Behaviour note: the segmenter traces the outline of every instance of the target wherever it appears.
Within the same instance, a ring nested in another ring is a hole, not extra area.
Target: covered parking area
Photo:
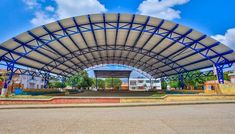
[[[217,75],[219,83],[224,83],[223,69],[226,67],[231,67],[235,60],[235,52],[223,44],[202,33],[195,30],[173,22],[153,17],[134,14],[92,14],[59,20],[55,22],[37,27],[33,29],[20,34],[0,44],[0,61],[5,63],[9,72],[7,81],[5,81],[4,88],[7,88],[18,65],[35,69],[39,74],[44,76],[46,89],[50,74],[55,74],[62,77],[67,77],[71,76],[77,72],[96,65],[107,64],[121,64],[137,68],[149,74],[154,78],[165,78],[174,75],[178,75],[181,82],[183,82],[183,74],[191,71],[214,67],[214,71]]]

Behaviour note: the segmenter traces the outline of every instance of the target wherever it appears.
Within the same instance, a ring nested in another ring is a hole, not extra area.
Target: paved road
[[[92,134],[113,134],[111,133],[120,134],[128,133],[131,134],[178,134],[235,134],[235,104],[213,104],[209,105],[202,105],[168,106],[139,107],[107,108],[83,108],[61,109],[30,109],[0,110],[0,134],[17,133],[23,134],[26,133],[32,134],[37,133],[43,134],[44,133],[54,133],[58,134],[63,133]]]

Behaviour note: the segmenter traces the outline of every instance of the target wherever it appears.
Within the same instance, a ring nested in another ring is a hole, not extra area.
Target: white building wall
[[[24,88],[33,88],[34,89],[39,88],[43,88],[44,84],[44,82],[42,78],[40,77],[34,77],[32,80],[32,76],[26,75],[20,75],[20,83],[24,85]]]
[[[159,90],[163,89],[161,87],[161,83],[160,78],[158,79],[152,79],[150,82],[150,79],[140,78],[130,78],[129,81],[129,90],[134,91],[144,91],[155,90]]]

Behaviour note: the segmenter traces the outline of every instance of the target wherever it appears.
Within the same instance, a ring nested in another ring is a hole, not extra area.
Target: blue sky
[[[153,16],[170,20],[174,22],[182,24],[191,27],[208,35],[220,41],[234,49],[235,49],[235,17],[234,13],[235,5],[235,0],[165,0],[95,0],[1,0],[0,5],[1,14],[0,15],[1,20],[0,23],[0,42],[6,41],[6,40],[23,32],[31,29],[39,25],[48,23],[59,19],[86,14],[97,13],[122,13],[141,14]]]
[[[173,6],[172,8],[180,11],[180,18],[173,19],[172,21],[194,28],[209,35],[214,35],[219,34],[224,35],[227,30],[235,27],[235,14],[234,16],[235,0],[191,0],[183,4]],[[2,42],[13,36],[30,29],[36,26],[30,22],[35,16],[34,14],[35,10],[30,9],[26,2],[31,0],[1,0],[0,8],[1,12],[0,17],[2,19],[0,22],[0,42]],[[141,0],[99,0],[100,4],[104,5],[107,13],[114,13],[118,12],[123,13],[139,13],[138,8],[143,1]],[[42,7],[50,6],[58,8],[58,4],[53,0],[37,0],[38,3],[42,4]],[[67,2],[71,1],[71,0],[66,0]],[[73,2],[77,0],[72,0]],[[172,1],[178,1],[174,0]]]
[[[229,29],[235,27],[235,14],[234,16],[235,1],[233,0],[221,0],[190,0],[189,2],[183,5],[175,6],[174,9],[177,9],[181,11],[181,18],[179,19],[174,19],[173,21],[187,26],[192,27],[209,35],[222,34],[224,34],[228,28]],[[108,12],[119,12],[138,13],[138,7],[143,0],[110,0],[101,0],[100,2],[104,4],[108,8]]]

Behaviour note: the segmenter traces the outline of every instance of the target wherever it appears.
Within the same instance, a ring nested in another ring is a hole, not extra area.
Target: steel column
[[[96,90],[98,90],[98,82],[97,84],[98,80],[97,82],[97,76],[96,78]]]
[[[219,84],[224,84],[224,76],[223,67],[218,65],[215,65],[216,73],[216,74]]]
[[[49,79],[50,74],[49,73],[45,73],[44,76],[44,86],[45,90],[47,87],[48,89]]]
[[[14,66],[15,62],[11,62],[7,63],[7,77],[4,82],[4,88],[2,90],[1,95],[4,96],[5,96],[8,90],[8,86],[12,80],[12,79],[14,72]]]
[[[181,74],[178,74],[178,78],[179,82],[181,88],[184,89],[185,84],[184,83],[184,77],[183,73],[179,73]]]

